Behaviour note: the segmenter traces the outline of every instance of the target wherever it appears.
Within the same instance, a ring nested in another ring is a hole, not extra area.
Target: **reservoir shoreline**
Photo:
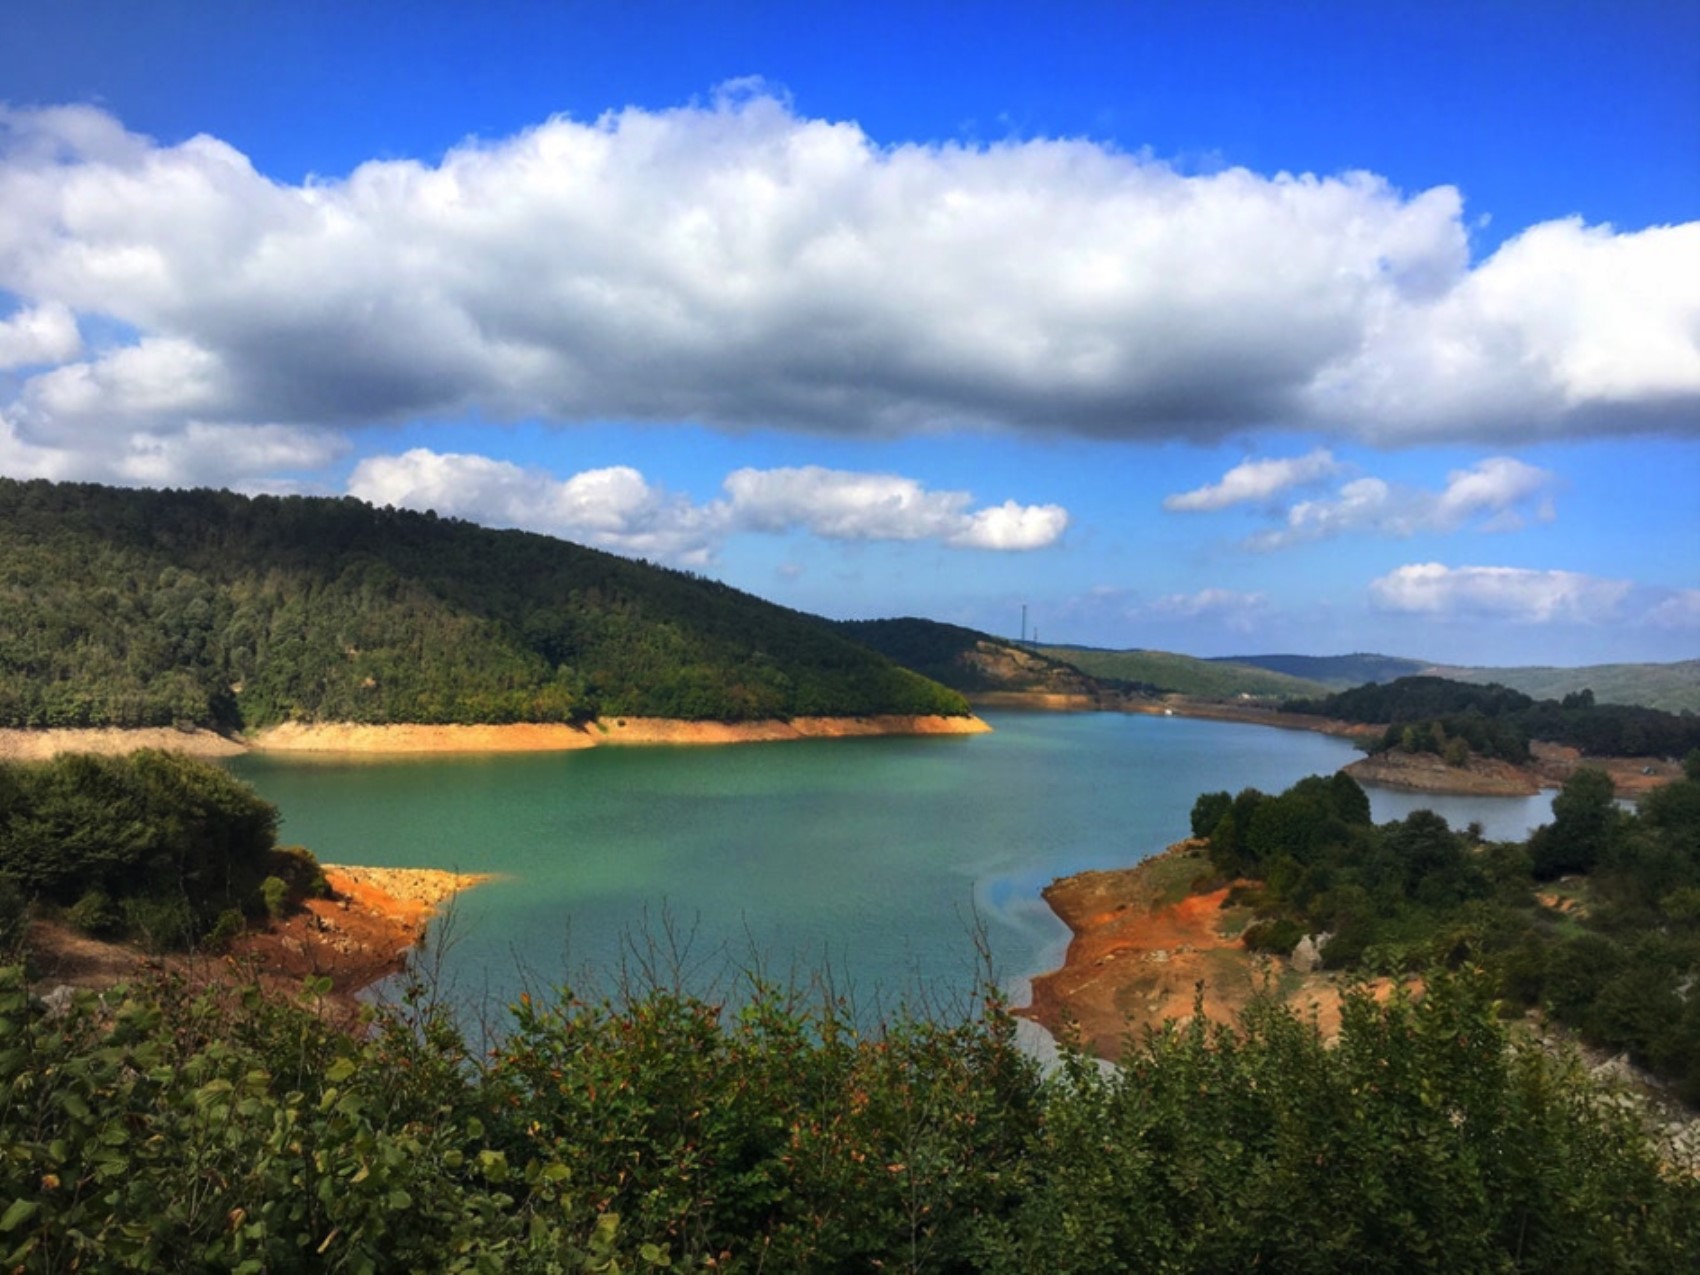
[[[0,761],[37,761],[72,752],[117,755],[151,747],[207,758],[227,758],[252,753],[404,754],[523,753],[579,750],[605,746],[660,745],[698,746],[824,738],[969,735],[986,733],[993,729],[977,716],[872,715],[865,717],[799,717],[784,721],[719,722],[635,717],[619,717],[583,725],[556,723],[459,725],[324,723],[286,723],[264,729],[243,740],[203,729],[181,730],[172,728],[0,729]]]

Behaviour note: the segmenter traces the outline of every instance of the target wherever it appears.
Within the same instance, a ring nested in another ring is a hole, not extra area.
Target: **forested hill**
[[[1052,654],[960,626],[913,617],[835,623],[835,629],[846,636],[935,681],[971,696],[1007,692],[1084,697],[1095,701],[1142,689],[1097,678]]]
[[[1419,676],[1363,686],[1318,699],[1290,701],[1282,706],[1288,712],[1317,715],[1356,723],[1388,724],[1387,748],[1403,737],[1410,751],[1436,751],[1440,738],[1463,738],[1471,750],[1517,762],[1526,760],[1528,741],[1537,740],[1572,746],[1592,756],[1683,756],[1700,745],[1700,717],[1692,713],[1675,714],[1639,706],[1597,703],[1591,690],[1578,691],[1560,700],[1539,700],[1499,684],[1473,685],[1432,676]]]
[[[195,725],[229,730],[290,720],[443,723],[583,720],[612,714],[731,721],[814,715],[965,714],[962,697],[842,637],[824,622],[705,579],[524,532],[495,531],[429,514],[374,508],[351,498],[247,497],[216,491],[150,491],[0,479],[0,727]]]
[[[1090,675],[1199,698],[1230,699],[1244,695],[1258,698],[1308,696],[1327,690],[1324,684],[1264,668],[1147,649],[1112,650],[1071,646],[1043,647],[1047,653],[1075,664]]]

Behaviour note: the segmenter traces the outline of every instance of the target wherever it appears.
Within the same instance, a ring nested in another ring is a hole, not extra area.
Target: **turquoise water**
[[[1354,756],[1349,744],[1322,735],[1178,718],[986,712],[995,733],[971,737],[846,739],[716,747],[605,748],[571,753],[329,762],[273,756],[240,758],[233,767],[284,812],[283,840],[308,845],[323,861],[498,873],[501,879],[461,896],[441,946],[443,969],[463,996],[506,1002],[524,987],[601,985],[669,927],[692,978],[701,984],[730,962],[784,977],[825,969],[864,1006],[920,995],[946,1005],[974,984],[976,928],[983,933],[998,978],[1011,982],[1056,964],[1068,934],[1039,897],[1049,880],[1085,869],[1127,866],[1187,834],[1189,808],[1200,791],[1251,786],[1277,792],[1305,774],[1331,772]],[[1448,800],[1423,800],[1461,823],[1480,818],[1495,835],[1516,836],[1546,815],[1542,799],[1447,810]],[[1396,794],[1375,794],[1378,819],[1405,813]]]

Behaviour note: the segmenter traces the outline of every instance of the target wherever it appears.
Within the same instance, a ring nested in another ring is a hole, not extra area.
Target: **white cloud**
[[[1166,497],[1163,502],[1163,508],[1173,511],[1216,511],[1236,504],[1265,501],[1293,487],[1308,484],[1336,474],[1341,468],[1327,449],[1317,449],[1300,457],[1246,461],[1228,471],[1218,483]]]
[[[915,480],[895,475],[848,472],[810,466],[767,470],[739,469],[725,479],[731,521],[740,528],[775,532],[801,528],[821,537],[844,540],[937,540],[956,547],[1010,550],[1039,549],[1057,541],[1067,526],[1067,512],[1057,505],[1022,506],[1012,502],[970,513],[971,495],[964,491],[930,491]]]
[[[649,483],[638,470],[625,466],[586,471],[561,480],[546,472],[480,456],[415,449],[401,455],[367,458],[356,466],[347,490],[362,499],[558,534],[620,552],[698,564],[707,560],[728,536],[745,532],[780,533],[798,530],[829,540],[932,540],[950,547],[1002,550],[1036,549],[1056,542],[1068,524],[1066,511],[1057,506],[1021,506],[1012,501],[973,512],[969,492],[930,491],[911,478],[809,467],[735,471],[724,480],[725,497],[700,505]]]
[[[1217,588],[1206,588],[1194,593],[1170,595],[1160,598],[1151,605],[1150,611],[1157,616],[1185,620],[1206,619],[1216,621],[1235,631],[1251,632],[1268,609],[1268,599],[1263,593],[1246,593]]]
[[[1523,526],[1527,515],[1544,520],[1554,517],[1549,493],[1556,477],[1550,472],[1508,457],[1490,457],[1467,469],[1452,471],[1443,490],[1432,492],[1396,487],[1378,478],[1366,477],[1345,483],[1334,498],[1298,502],[1287,511],[1284,527],[1255,535],[1246,543],[1254,549],[1271,550],[1345,534],[1362,533],[1407,537],[1422,532],[1450,533],[1472,524],[1485,531],[1511,531]]]
[[[1322,372],[1306,391],[1306,415],[1317,424],[1334,424],[1374,441],[1405,442],[1440,438],[1535,437],[1620,434],[1640,429],[1693,433],[1700,374],[1700,221],[1625,233],[1571,219],[1535,225],[1509,241],[1427,304],[1388,307],[1368,325],[1363,348]]]
[[[1559,622],[1594,622],[1611,618],[1634,586],[1628,581],[1603,579],[1569,571],[1495,567],[1450,567],[1437,563],[1405,565],[1370,583],[1371,598],[1386,610],[1444,618],[1467,617],[1494,618],[1536,624]]]
[[[13,477],[112,482],[121,485],[178,486],[222,486],[251,491],[288,489],[294,485],[285,475],[293,471],[313,471],[334,462],[347,448],[341,436],[282,425],[231,425],[190,420],[178,429],[159,432],[137,429],[108,437],[100,448],[86,451],[37,443],[0,414],[0,473]]]
[[[276,183],[215,137],[162,146],[90,107],[0,111],[0,285],[28,314],[136,333],[132,345],[81,357],[60,320],[7,320],[5,342],[49,363],[0,408],[31,443],[98,465],[100,432],[179,431],[191,420],[323,429],[477,411],[488,419],[677,421],[859,433],[983,426],[1117,438],[1212,437],[1273,422],[1383,441],[1695,430],[1700,402],[1700,222],[1628,232],[1570,221],[1534,226],[1472,266],[1459,193],[1445,186],[1407,196],[1372,174],[1266,176],[1239,169],[1185,176],[1159,161],[1081,140],[882,146],[852,123],[810,119],[746,86],[698,108],[618,111],[586,123],[558,117],[512,137],[462,144],[437,163],[375,159],[342,178]]]
[[[1683,589],[1674,591],[1654,605],[1647,614],[1647,620],[1656,627],[1668,629],[1700,629],[1700,589]]]
[[[700,508],[649,483],[637,469],[621,466],[584,471],[561,481],[543,471],[481,456],[414,449],[400,455],[364,458],[349,479],[348,493],[375,504],[425,509],[495,525],[519,527],[555,534],[627,554],[692,563],[704,562],[724,531],[723,511],[715,507]]]
[[[1474,518],[1487,516],[1493,530],[1513,530],[1521,524],[1516,515],[1516,507],[1543,495],[1549,491],[1554,481],[1553,473],[1508,457],[1493,457],[1482,461],[1470,469],[1453,471],[1449,474],[1447,486],[1424,517],[1425,522],[1440,530],[1454,530]],[[1550,506],[1544,506],[1545,512],[1537,516],[1550,517]]]
[[[110,458],[110,476],[122,482],[156,486],[233,486],[245,489],[261,489],[276,485],[267,480],[283,472],[316,470],[331,463],[347,451],[346,442],[339,436],[282,425],[232,425],[192,421],[180,430],[161,433],[134,432],[125,439],[125,450]]]
[[[17,312],[10,319],[0,319],[0,370],[43,364],[61,364],[74,358],[81,352],[82,344],[75,317],[68,307],[56,302]]]

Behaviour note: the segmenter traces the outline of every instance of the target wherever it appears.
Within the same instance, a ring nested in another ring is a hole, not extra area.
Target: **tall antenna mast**
[[[1023,603],[1021,613],[1021,642],[1025,645],[1027,632],[1027,613],[1028,609],[1027,604]]]

